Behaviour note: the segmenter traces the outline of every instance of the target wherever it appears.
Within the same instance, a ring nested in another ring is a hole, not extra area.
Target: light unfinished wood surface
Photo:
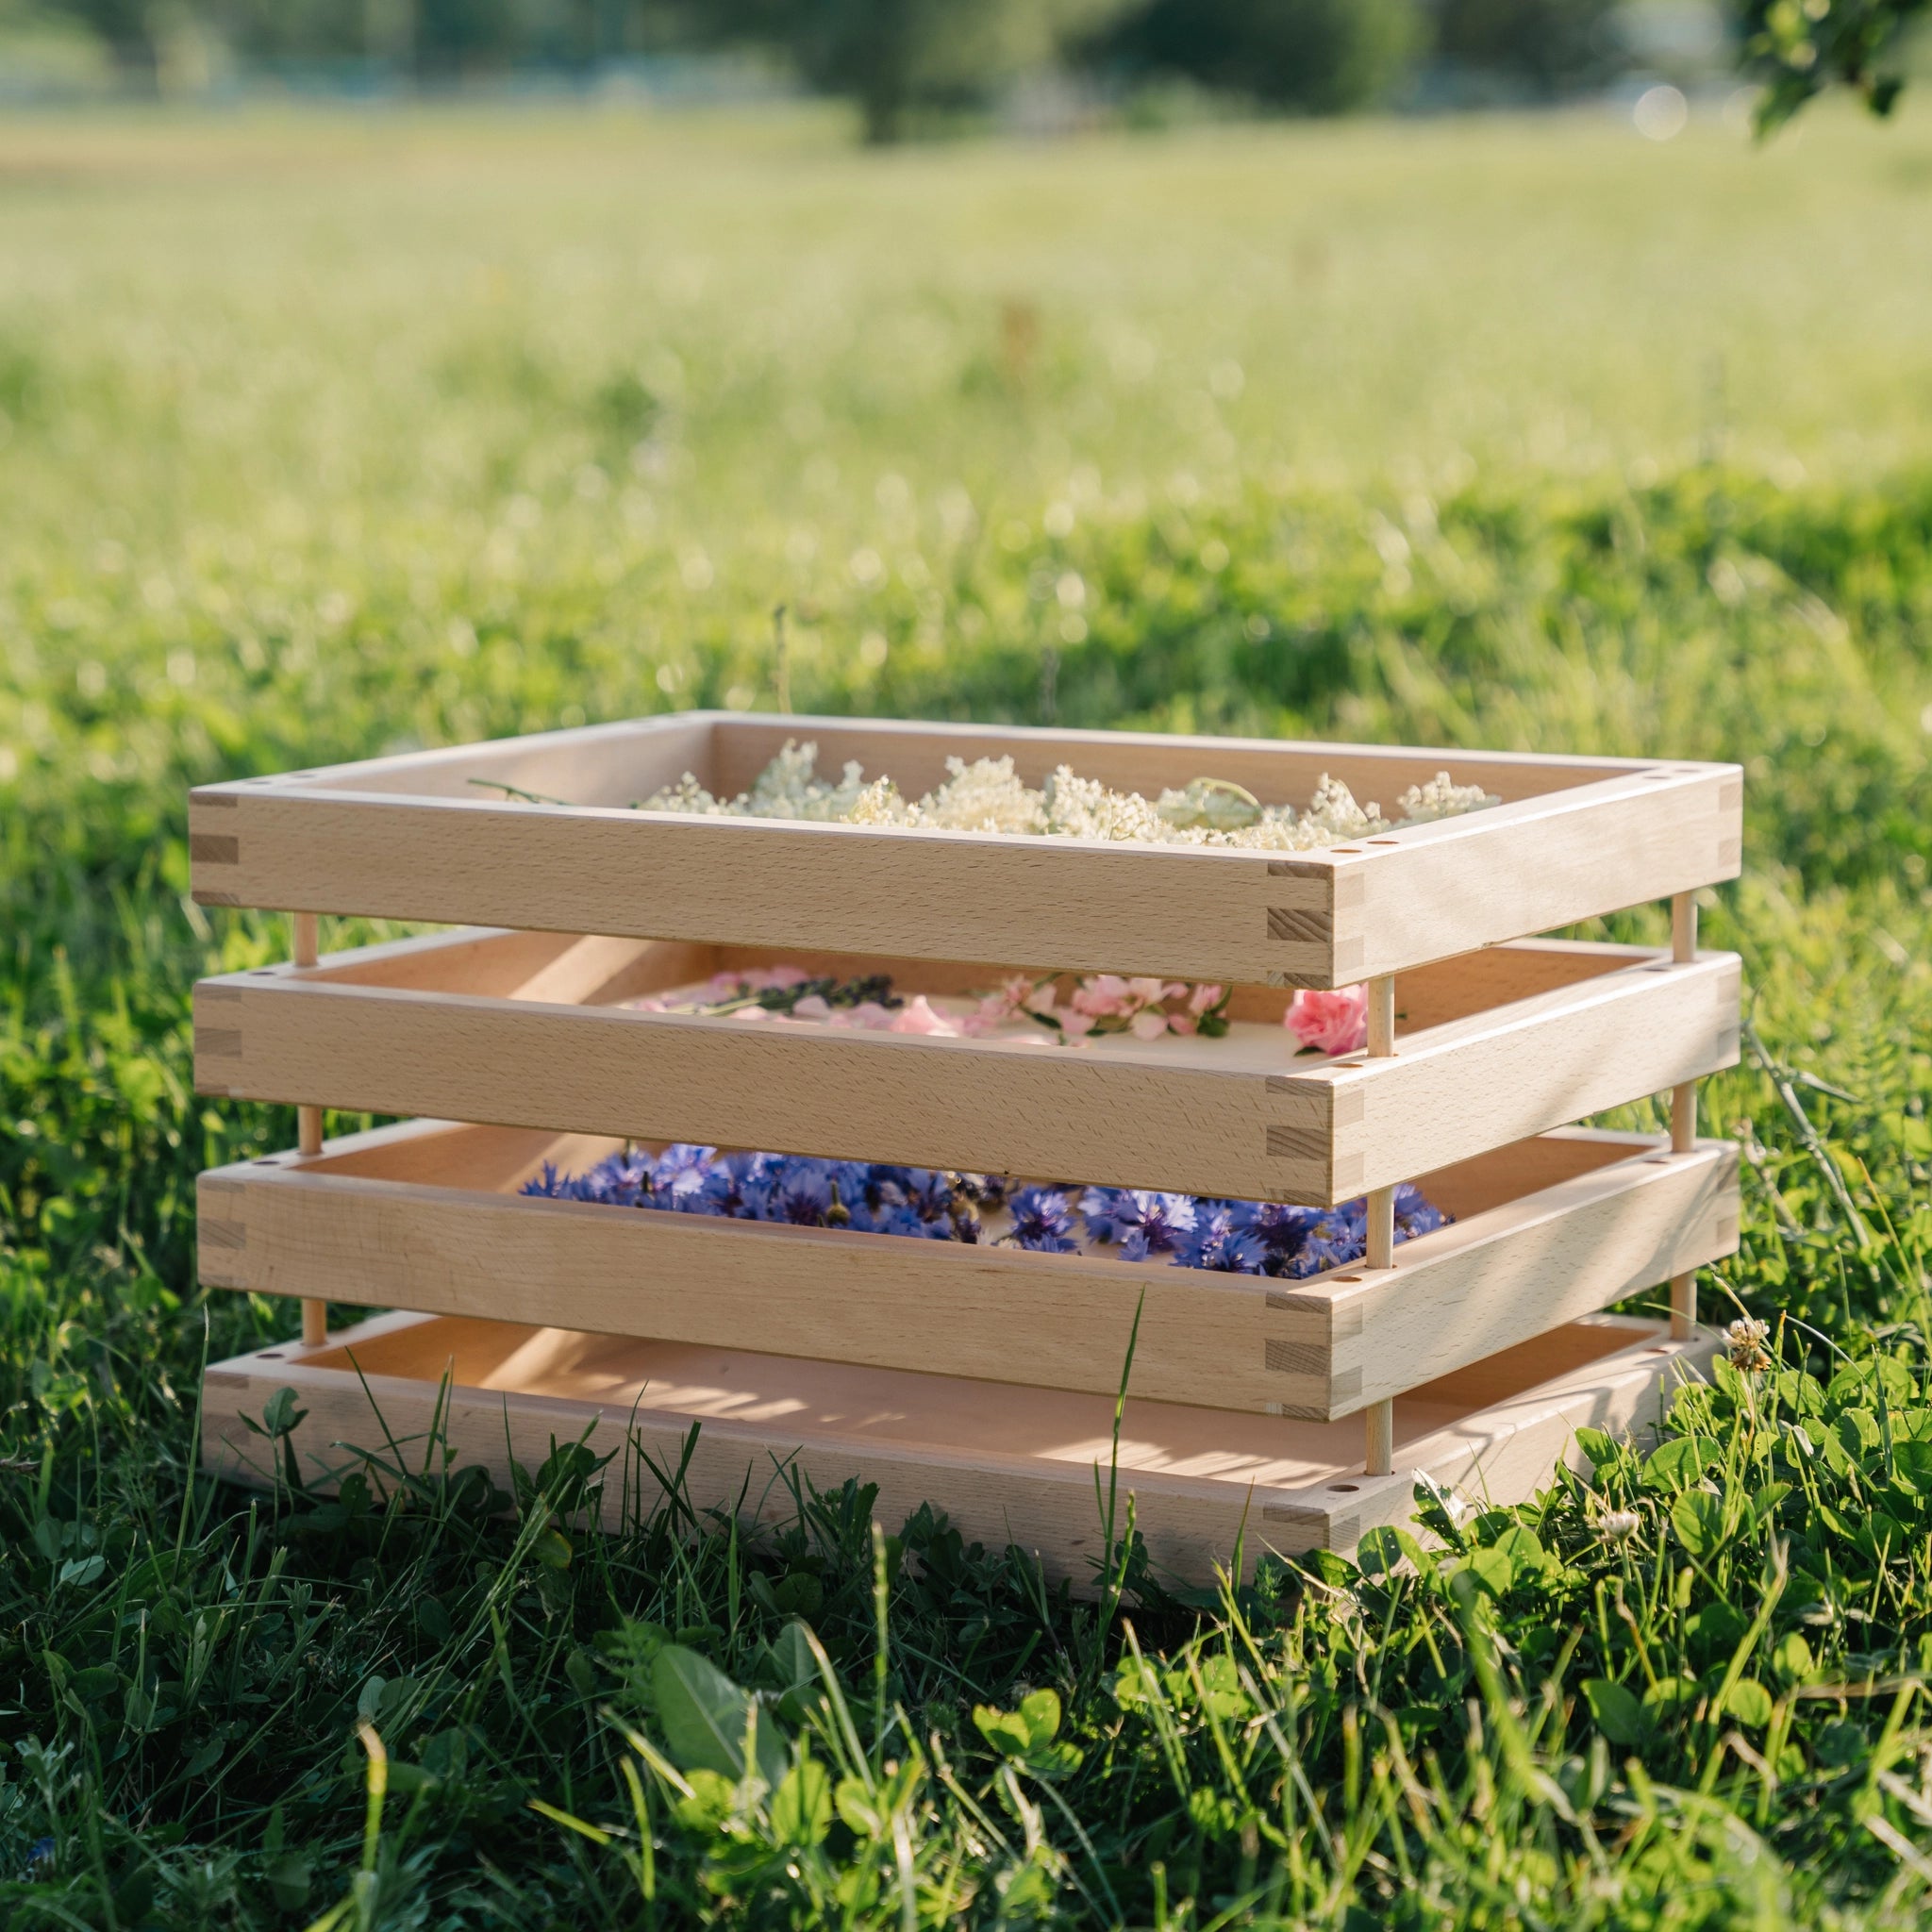
[[[876,1514],[891,1528],[929,1500],[971,1541],[1038,1551],[1049,1574],[1089,1588],[1104,1552],[1094,1477],[1107,1481],[1113,1417],[1112,1400],[763,1357],[408,1315],[378,1319],[313,1351],[291,1343],[212,1366],[204,1380],[204,1466],[236,1480],[274,1481],[263,1441],[242,1424],[287,1386],[309,1412],[292,1438],[304,1476],[325,1488],[392,1438],[409,1459],[432,1460],[431,1424],[452,1376],[443,1431],[462,1461],[483,1463],[507,1483],[507,1453],[534,1468],[556,1441],[589,1434],[593,1449],[621,1451],[608,1476],[610,1517],[657,1507],[660,1495],[642,1457],[675,1468],[692,1420],[702,1425],[686,1474],[690,1502],[774,1524],[791,1514],[788,1470],[832,1488],[851,1477],[879,1485]],[[1678,1381],[1708,1363],[1710,1340],[1671,1343],[1655,1324],[1599,1318],[1539,1339],[1494,1365],[1479,1408],[1451,1376],[1396,1405],[1396,1474],[1373,1481],[1360,1474],[1359,1424],[1286,1423],[1130,1400],[1119,1448],[1120,1534],[1128,1493],[1157,1567],[1199,1583],[1230,1559],[1243,1529],[1250,1564],[1265,1551],[1352,1550],[1365,1527],[1410,1518],[1418,1472],[1491,1504],[1522,1500],[1546,1482],[1583,1425],[1620,1434],[1654,1425]]]
[[[1341,1416],[1719,1258],[1737,1244],[1736,1158],[1726,1142],[1661,1159],[1656,1138],[1574,1130],[1525,1148],[1498,1150],[1424,1182],[1457,1221],[1401,1247],[1386,1274],[1350,1268],[1297,1282],[1124,1262],[1100,1254],[1059,1256],[521,1197],[512,1191],[545,1160],[580,1172],[612,1146],[594,1139],[411,1124],[336,1143],[319,1163],[280,1156],[211,1172],[198,1183],[201,1281],[213,1287],[575,1328],[1000,1381],[1021,1371],[1039,1385],[1106,1394],[1117,1390],[1137,1307],[1141,1309],[1131,1390],[1147,1399],[1318,1419]]]
[[[439,989],[416,974],[392,987],[361,969],[265,967],[204,982],[194,996],[197,1090],[235,1097],[648,1139],[701,1142],[1328,1205],[1646,1095],[1736,1061],[1740,965],[1728,953],[1679,964],[1642,950],[1541,942],[1468,956],[1476,980],[1494,990],[1506,959],[1540,991],[1400,1035],[1395,1058],[1297,1058],[1279,1025],[1241,1022],[1225,1040],[1114,1036],[1066,1048],[1040,1041],[948,1039],[594,1008]],[[608,983],[632,969],[594,950],[583,969]],[[566,991],[561,960],[534,969]],[[1431,977],[1453,982],[1458,962],[1444,962]]]
[[[689,715],[202,788],[190,798],[193,894],[203,904],[276,906],[419,920],[958,958],[1284,986],[1347,984],[1736,875],[1740,853],[1741,775],[1734,766],[823,720]],[[728,791],[744,784],[787,737],[816,739],[826,768],[853,756],[916,792],[941,777],[945,756],[1009,755],[1036,783],[1057,764],[1151,793],[1205,774],[1237,779],[1267,799],[1304,804],[1324,772],[1383,804],[1441,770],[1500,792],[1503,806],[1316,853],[1290,855],[634,812],[625,805],[691,769]],[[482,776],[585,803],[556,807],[504,800],[469,782]]]

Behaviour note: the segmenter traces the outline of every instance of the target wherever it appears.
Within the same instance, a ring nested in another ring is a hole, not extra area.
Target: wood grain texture
[[[950,1039],[774,1025],[444,991],[417,976],[392,987],[359,970],[261,968],[204,982],[195,993],[196,1083],[199,1091],[255,1099],[655,1140],[674,1140],[1329,1205],[1728,1066],[1737,1058],[1739,971],[1735,956],[1713,953],[1681,965],[1641,951],[1543,943],[1524,949],[1524,971],[1576,958],[1606,968],[1532,994],[1402,1035],[1394,1058],[1297,1061],[1278,1026],[1245,1025],[1221,1041],[1112,1037],[1068,1049],[1027,1041]],[[1494,986],[1502,948],[1472,957],[1472,972]],[[589,977],[628,971],[615,955],[587,960]],[[558,976],[565,956],[531,970]]]
[[[876,1513],[891,1527],[929,1500],[971,1541],[1038,1550],[1050,1574],[1088,1586],[1103,1545],[1094,1473],[1109,1459],[1114,1407],[1110,1399],[503,1324],[404,1316],[371,1322],[313,1351],[292,1343],[212,1366],[205,1379],[202,1450],[206,1466],[235,1480],[272,1482],[261,1441],[241,1423],[288,1386],[309,1412],[292,1439],[304,1474],[326,1488],[391,1436],[423,1447],[450,1379],[444,1431],[463,1462],[483,1462],[507,1483],[506,1454],[534,1467],[556,1441],[590,1433],[593,1448],[621,1451],[609,1473],[610,1517],[653,1509],[660,1498],[642,1458],[675,1467],[692,1420],[702,1426],[686,1475],[690,1501],[772,1523],[791,1513],[783,1472],[797,1467],[824,1488],[851,1478],[879,1484]],[[1158,1568],[1202,1583],[1231,1557],[1244,1525],[1248,1555],[1352,1548],[1365,1527],[1409,1518],[1417,1472],[1494,1504],[1524,1499],[1574,1451],[1574,1431],[1587,1424],[1619,1434],[1654,1424],[1676,1381],[1708,1363],[1710,1338],[1672,1344],[1653,1324],[1601,1318],[1557,1330],[1491,1363],[1481,1407],[1469,1402],[1465,1378],[1445,1377],[1395,1405],[1395,1475],[1362,1476],[1360,1424],[1290,1423],[1129,1400],[1120,1444],[1121,1491]]]
[[[1130,1387],[1149,1400],[1322,1419],[1339,1416],[1716,1259],[1737,1245],[1735,1155],[1721,1141],[1660,1161],[1657,1138],[1574,1131],[1527,1147],[1498,1150],[1424,1185],[1467,1217],[1398,1249],[1396,1269],[1377,1280],[1349,1269],[1298,1283],[1065,1256],[736,1222],[525,1197],[511,1191],[545,1160],[580,1169],[611,1143],[506,1130],[410,1124],[335,1143],[320,1162],[277,1156],[212,1172],[200,1180],[201,1279],[210,1286],[644,1337],[1001,1381],[1024,1362],[1029,1382],[1106,1395],[1117,1389],[1137,1307],[1141,1310]]]
[[[1742,788],[1738,767],[1221,740],[691,714],[200,789],[190,799],[194,896],[204,904],[267,906],[523,928],[959,958],[1272,985],[1328,986],[1403,969],[1737,874]],[[1256,853],[639,813],[625,805],[689,766],[728,791],[744,782],[787,737],[815,738],[828,765],[853,756],[916,791],[942,777],[945,756],[1008,755],[1035,781],[1065,758],[1084,774],[1154,791],[1207,771],[1244,782],[1265,798],[1304,801],[1324,771],[1382,802],[1441,769],[1501,791],[1501,807],[1318,853],[1283,857]],[[483,776],[587,802],[566,808],[505,801],[470,783]]]

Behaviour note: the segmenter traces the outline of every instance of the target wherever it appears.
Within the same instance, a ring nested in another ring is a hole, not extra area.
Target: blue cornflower
[[[1142,1260],[1156,1255],[1176,1253],[1184,1238],[1196,1224],[1196,1202],[1189,1195],[1141,1190],[1090,1188],[1083,1192],[1078,1206],[1086,1220],[1090,1238],[1098,1243],[1118,1242],[1123,1259]]]
[[[727,1217],[759,1220],[771,1218],[766,1211],[773,1187],[784,1163],[782,1157],[761,1152],[738,1151],[720,1156],[713,1164],[711,1185],[718,1202],[716,1211]]]
[[[796,1156],[785,1160],[770,1190],[761,1218],[793,1224],[823,1226],[831,1208],[834,1184],[833,1162]]]
[[[1279,1266],[1298,1253],[1321,1216],[1317,1208],[1273,1202],[1234,1201],[1226,1204],[1236,1228],[1257,1237],[1266,1251],[1271,1272],[1278,1271]]]
[[[714,1147],[686,1143],[674,1143],[653,1164],[650,1174],[651,1205],[673,1211],[713,1213],[720,1211],[720,1190],[711,1187],[712,1164],[718,1152]]]
[[[1424,1197],[1415,1185],[1404,1182],[1398,1185],[1395,1191],[1394,1209],[1397,1241],[1417,1237],[1433,1231],[1448,1224],[1450,1217]]]
[[[1212,1213],[1197,1213],[1195,1227],[1184,1239],[1174,1264],[1210,1271],[1256,1274],[1265,1273],[1271,1257],[1267,1242],[1253,1227],[1241,1225],[1234,1210],[1235,1204],[1220,1204]]]
[[[1007,1241],[1019,1248],[1036,1252],[1065,1253],[1077,1251],[1078,1243],[1071,1232],[1074,1208],[1067,1193],[1059,1189],[1031,1184],[1016,1189],[1008,1202],[1013,1224]]]

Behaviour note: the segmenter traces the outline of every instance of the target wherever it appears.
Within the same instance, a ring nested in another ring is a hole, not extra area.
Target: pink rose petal
[[[895,1033],[941,1037],[959,1037],[959,1029],[955,1024],[933,1008],[925,995],[916,996],[897,1012],[889,1030]]]
[[[1134,1036],[1143,1041],[1151,1041],[1163,1037],[1168,1029],[1168,1016],[1156,1009],[1144,1009],[1135,1015],[1129,1024],[1129,1029]]]
[[[1361,1049],[1366,1041],[1366,986],[1358,984],[1331,991],[1300,990],[1284,1016],[1284,1023],[1306,1048],[1315,1049],[1335,1057]]]

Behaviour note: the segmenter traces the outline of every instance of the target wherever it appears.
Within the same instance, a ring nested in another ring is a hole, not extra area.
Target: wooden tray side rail
[[[1741,775],[1737,766],[1164,737],[691,714],[201,788],[191,796],[192,889],[198,903],[858,952],[934,959],[1008,959],[1049,967],[1289,986],[1349,984],[1735,876],[1740,860]],[[1246,784],[1266,799],[1304,803],[1325,772],[1391,808],[1402,788],[1442,771],[1496,791],[1500,806],[1317,852],[1283,854],[639,812],[627,805],[692,769],[727,793],[744,784],[787,737],[816,740],[827,767],[852,757],[916,791],[943,776],[943,758],[1008,755],[1036,783],[1064,759],[1084,774],[1153,792],[1207,773]],[[586,801],[564,806],[505,796],[502,786]]]
[[[1329,1206],[1709,1074],[1738,1058],[1740,976],[1736,955],[1711,953],[1680,963],[1641,948],[1512,943],[1403,976],[1391,997],[1417,980],[1416,1018],[1458,1015],[1396,1032],[1391,1054],[1297,1061],[1277,1019],[1284,995],[1256,991],[1229,1039],[1141,1041],[1124,1034],[1068,1049],[1028,1041],[955,1039],[798,1026],[568,1003],[571,992],[613,1000],[703,975],[705,949],[589,940],[531,970],[511,993],[467,991],[473,974],[500,988],[508,980],[486,941],[420,941],[332,959],[314,969],[266,967],[206,981],[195,991],[196,1086],[202,1092],[382,1113],[726,1145]],[[998,966],[924,974],[917,962],[846,960],[845,969],[888,968],[906,992],[997,984]]]
[[[288,1342],[210,1367],[205,1382],[203,1437],[206,1466],[232,1478],[271,1487],[278,1474],[260,1435],[248,1429],[278,1388],[292,1388],[308,1414],[291,1438],[305,1480],[325,1490],[393,1442],[407,1457],[429,1457],[439,1441],[508,1480],[507,1456],[535,1468],[557,1442],[587,1437],[599,1454],[613,1452],[608,1518],[656,1501],[643,1457],[675,1468],[693,1420],[703,1424],[687,1474],[687,1491],[774,1522],[791,1514],[788,1473],[876,1483],[879,1520],[897,1523],[924,1502],[940,1502],[967,1540],[1037,1552],[1049,1574],[1091,1589],[1102,1557],[1094,1475],[1112,1457],[1114,1398],[694,1348],[461,1319],[396,1314],[336,1335],[321,1349]],[[1711,1339],[1673,1341],[1657,1323],[1604,1317],[1571,1324],[1478,1365],[1407,1391],[1395,1405],[1393,1431],[1401,1473],[1374,1479],[1360,1473],[1359,1425],[1284,1420],[1129,1400],[1119,1447],[1120,1477],[1158,1570],[1208,1585],[1243,1539],[1250,1565],[1267,1552],[1352,1551],[1365,1528],[1408,1519],[1419,1475],[1480,1501],[1518,1501],[1547,1482],[1557,1461],[1581,1462],[1575,1432],[1586,1425],[1620,1434],[1654,1426],[1677,1381],[1707,1368]]]
[[[914,1241],[520,1196],[514,1190],[546,1161],[580,1170],[617,1144],[591,1138],[414,1123],[331,1143],[320,1159],[277,1156],[205,1174],[199,1184],[201,1280],[210,1286],[583,1330],[1005,1381],[1017,1358],[1041,1385],[1106,1395],[1117,1388],[1138,1308],[1131,1392],[1154,1400],[1329,1421],[1719,1259],[1737,1244],[1738,1199],[1734,1150],[1715,1141],[1673,1156],[1657,1137],[1575,1130],[1494,1152],[1424,1179],[1426,1191],[1458,1219],[1400,1248],[1386,1279],[1350,1268],[1294,1282],[1076,1255]]]

